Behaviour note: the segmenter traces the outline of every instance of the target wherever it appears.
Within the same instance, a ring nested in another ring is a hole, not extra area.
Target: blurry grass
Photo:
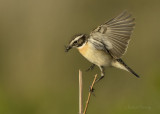
[[[95,74],[99,73],[99,69],[97,68],[90,72],[84,72],[91,64],[79,54],[76,49],[72,50],[68,53],[64,53],[64,45],[66,45],[72,36],[77,33],[88,33],[100,24],[115,16],[125,9],[129,10],[136,19],[136,26],[129,45],[128,51],[122,59],[142,77],[139,79],[128,73],[117,69],[110,68],[106,68],[106,75],[103,81],[95,86],[96,97],[91,98],[90,107],[87,114],[95,114],[99,113],[103,114],[107,113],[112,114],[152,114],[150,113],[156,114],[160,113],[160,81],[159,74],[160,61],[159,44],[160,40],[159,29],[160,23],[159,4],[160,2],[156,0],[150,1],[140,0],[131,1],[125,0],[120,1],[114,0],[96,0],[76,1],[72,0],[64,1],[53,0],[39,1],[34,0],[30,1],[6,0],[1,0],[0,3],[0,25],[0,102],[0,113],[5,114],[57,114],[62,114],[66,113],[73,114],[78,113],[78,68],[82,69],[84,77],[84,96],[87,96],[90,84]]]

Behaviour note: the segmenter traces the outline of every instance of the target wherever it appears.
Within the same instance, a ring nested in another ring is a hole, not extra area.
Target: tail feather
[[[117,59],[118,62],[122,65],[130,72],[134,75],[139,78],[140,76],[136,73],[127,65],[126,65],[122,59]]]

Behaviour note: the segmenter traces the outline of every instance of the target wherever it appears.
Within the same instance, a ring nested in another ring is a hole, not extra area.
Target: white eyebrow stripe
[[[77,40],[80,39],[83,35],[81,35],[77,37],[73,40]]]
[[[75,41],[76,41],[82,37],[84,35],[79,35],[81,36],[78,36],[74,39],[72,40],[70,44],[71,44]]]

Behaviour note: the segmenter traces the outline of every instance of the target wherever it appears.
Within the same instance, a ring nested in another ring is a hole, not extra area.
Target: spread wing
[[[106,48],[112,56],[113,57],[116,59],[121,58],[122,56],[125,52],[127,48],[130,38],[132,32],[135,24],[134,21],[135,19],[131,17],[131,13],[130,15],[127,11],[125,11],[121,13],[121,14],[114,18],[101,25],[91,32],[89,40],[90,40],[95,44],[99,46],[96,47]],[[98,41],[98,44],[97,43]],[[103,46],[102,45],[103,43]]]

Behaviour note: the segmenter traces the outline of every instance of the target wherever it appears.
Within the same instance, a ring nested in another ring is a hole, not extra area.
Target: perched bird
[[[130,15],[127,11],[123,11],[123,12],[114,18],[110,20],[99,26],[90,33],[90,35],[84,34],[75,35],[75,37],[70,41],[68,46],[66,48],[66,52],[68,52],[72,47],[76,47],[81,54],[89,61],[94,64],[87,70],[93,69],[92,68],[96,65],[100,68],[101,72],[101,76],[97,81],[102,79],[103,78],[105,74],[104,67],[108,67],[111,66],[122,69],[129,72],[133,74],[137,77],[139,77],[131,68],[127,66],[121,58],[125,53],[127,49],[128,43],[129,43],[131,34],[135,25],[135,18],[133,18],[131,14]]]

